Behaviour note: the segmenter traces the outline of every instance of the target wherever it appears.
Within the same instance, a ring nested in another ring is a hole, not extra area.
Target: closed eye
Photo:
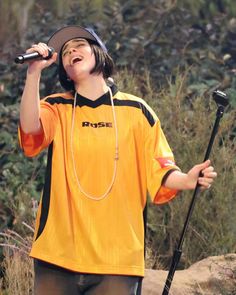
[[[74,39],[70,45],[69,43],[65,45],[64,49],[62,51],[62,55],[63,57],[68,54],[71,48],[78,48],[82,46],[88,45],[88,44],[87,40],[81,39],[75,39],[75,41]]]

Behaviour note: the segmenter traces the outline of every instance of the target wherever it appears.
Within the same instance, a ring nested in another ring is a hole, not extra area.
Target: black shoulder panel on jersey
[[[46,102],[52,105],[57,104],[71,104],[72,106],[73,102],[73,99],[68,99],[61,97],[49,97],[45,99]]]
[[[114,105],[117,106],[128,106],[137,108],[141,109],[143,114],[146,118],[151,126],[153,126],[155,124],[155,120],[151,113],[150,112],[146,107],[145,105],[140,102],[132,100],[124,100],[114,99]]]

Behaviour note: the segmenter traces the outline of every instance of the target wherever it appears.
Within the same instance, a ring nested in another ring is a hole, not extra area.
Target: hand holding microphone
[[[26,51],[26,53],[19,55],[15,58],[15,63],[22,64],[26,62],[41,60],[48,60],[52,58],[55,51],[52,47],[48,47],[45,43],[38,43],[40,44],[36,44],[32,45],[32,47]]]

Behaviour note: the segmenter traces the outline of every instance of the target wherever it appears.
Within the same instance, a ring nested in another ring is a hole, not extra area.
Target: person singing
[[[37,52],[43,57],[47,57],[49,47],[53,47],[55,51],[51,58],[32,61],[28,63],[27,75],[20,107],[20,115],[19,138],[21,147],[26,156],[33,157],[48,147],[48,156],[44,187],[38,210],[34,238],[30,256],[34,258],[35,276],[34,291],[36,295],[79,295],[134,295],[141,294],[141,282],[144,275],[144,228],[143,213],[147,200],[147,191],[155,204],[164,204],[174,198],[180,190],[193,190],[198,182],[202,189],[208,189],[217,175],[209,160],[195,166],[186,173],[181,172],[180,168],[175,164],[174,157],[161,127],[160,121],[152,109],[143,99],[121,91],[111,80],[114,69],[114,63],[105,45],[92,29],[79,26],[66,26],[55,32],[50,38],[47,44],[43,43],[34,44],[27,52]],[[65,92],[51,94],[40,100],[39,90],[41,71],[54,63],[58,63],[59,80]]]

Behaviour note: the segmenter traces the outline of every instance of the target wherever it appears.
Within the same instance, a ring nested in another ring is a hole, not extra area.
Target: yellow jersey
[[[160,204],[167,202],[175,196],[177,191],[168,189],[162,186],[163,178],[172,170],[178,169],[174,162],[173,155],[161,128],[160,122],[153,111],[143,99],[119,91],[113,86],[112,91],[118,131],[119,158],[117,162],[117,169],[114,183],[108,195],[100,200],[92,200],[80,191],[76,178],[77,176],[84,191],[94,197],[102,195],[107,189],[111,183],[114,170],[114,165],[116,134],[114,128],[114,119],[109,92],[94,101],[77,94],[77,99],[73,132],[73,141],[71,141],[71,129],[74,97],[73,93],[60,93],[51,95],[41,100],[40,118],[43,130],[41,134],[25,134],[19,127],[19,136],[20,144],[26,156],[33,157],[48,146],[48,157],[44,187],[37,214],[34,239],[30,256],[77,272],[102,274],[144,275],[144,235],[143,212],[146,204],[148,191],[153,203]]]

